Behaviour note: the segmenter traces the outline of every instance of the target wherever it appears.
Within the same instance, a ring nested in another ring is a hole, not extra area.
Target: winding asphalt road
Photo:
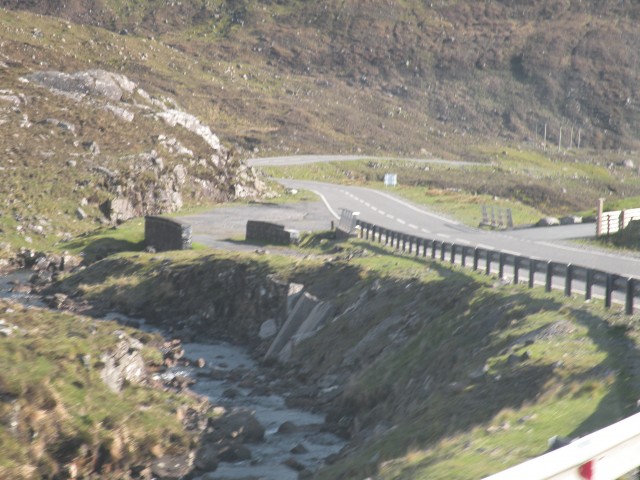
[[[279,205],[262,204],[246,207],[229,207],[194,216],[183,218],[193,226],[194,240],[214,246],[226,236],[242,235],[247,219],[265,219],[299,230],[328,229],[332,221],[337,222],[342,209],[359,211],[361,220],[387,228],[420,237],[491,249],[524,256],[593,268],[625,276],[640,277],[640,257],[586,246],[569,240],[594,236],[596,226],[592,224],[521,229],[506,231],[491,231],[470,227],[397,197],[390,191],[306,181],[288,180],[278,180],[287,187],[312,191],[322,198],[322,204],[310,203]],[[321,161],[340,161],[368,157],[356,156],[295,156],[249,160],[251,166],[270,166],[303,164]],[[465,164],[437,159],[418,161],[456,165]]]

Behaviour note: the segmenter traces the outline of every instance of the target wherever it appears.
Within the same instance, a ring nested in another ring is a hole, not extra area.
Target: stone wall
[[[157,251],[180,250],[184,250],[191,249],[192,243],[192,230],[191,226],[178,220],[164,217],[148,216],[145,219],[145,245],[152,247]]]
[[[248,220],[246,228],[246,240],[272,244],[288,245],[299,241],[299,232],[296,230],[285,229],[283,225],[260,221]]]

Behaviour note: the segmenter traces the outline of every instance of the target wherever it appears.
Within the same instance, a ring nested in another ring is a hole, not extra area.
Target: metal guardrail
[[[577,440],[568,445],[530,460],[491,476],[484,478],[487,480],[614,480],[640,467],[640,413],[618,422]]]
[[[605,307],[611,307],[614,292],[624,292],[625,313],[633,314],[638,279],[575,265],[543,260],[482,248],[423,238],[395,231],[362,221],[357,220],[358,237],[392,247],[407,253],[471,267],[478,271],[483,260],[484,270],[489,275],[496,266],[498,277],[503,278],[507,265],[512,268],[514,284],[519,282],[521,273],[527,270],[527,281],[530,288],[534,286],[536,273],[544,273],[544,284],[546,292],[557,286],[553,284],[554,277],[564,278],[564,295],[571,296],[575,281],[584,281],[585,300],[591,299],[595,285],[604,288]],[[640,413],[584,437],[568,445],[486,478],[486,480],[614,480],[640,467]]]
[[[576,282],[583,282],[585,300],[592,300],[594,287],[601,287],[604,292],[604,303],[606,308],[611,308],[614,295],[617,291],[624,296],[625,312],[630,316],[634,311],[634,300],[639,289],[640,279],[571,264],[549,261],[482,248],[423,238],[388,229],[357,219],[358,237],[389,246],[410,254],[457,263],[463,266],[472,266],[473,270],[479,270],[482,261],[486,274],[491,274],[493,269],[497,267],[497,273],[500,278],[504,277],[505,267],[511,267],[515,284],[519,283],[521,275],[526,271],[529,288],[533,288],[536,282],[536,274],[543,273],[545,290],[549,291],[560,286],[554,284],[554,279],[564,279],[562,287],[566,296],[571,296]]]

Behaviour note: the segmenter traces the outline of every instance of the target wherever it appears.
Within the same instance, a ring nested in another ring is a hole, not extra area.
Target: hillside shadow
[[[600,401],[596,410],[568,435],[571,437],[581,437],[618,421],[638,411],[636,402],[640,392],[638,374],[640,366],[640,351],[637,343],[629,334],[633,329],[624,324],[616,325],[607,324],[601,319],[585,311],[576,311],[574,320],[587,328],[590,339],[598,348],[606,353],[606,358],[599,364],[592,367],[589,372],[591,378],[605,382],[615,374],[615,380],[609,388],[609,392]]]
[[[144,248],[144,241],[134,242],[119,239],[109,238],[100,238],[87,243],[83,240],[79,240],[73,241],[65,245],[65,247],[73,250],[81,248],[85,263],[89,264],[105,258],[116,253],[132,251],[142,251]]]

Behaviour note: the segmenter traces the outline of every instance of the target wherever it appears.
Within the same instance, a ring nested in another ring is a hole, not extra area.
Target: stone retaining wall
[[[191,249],[192,243],[192,229],[190,225],[175,219],[153,216],[147,216],[145,219],[145,245],[153,247],[156,251],[183,250]]]
[[[249,220],[246,226],[246,240],[272,244],[288,245],[299,242],[299,231],[287,229],[282,225],[259,221]]]

